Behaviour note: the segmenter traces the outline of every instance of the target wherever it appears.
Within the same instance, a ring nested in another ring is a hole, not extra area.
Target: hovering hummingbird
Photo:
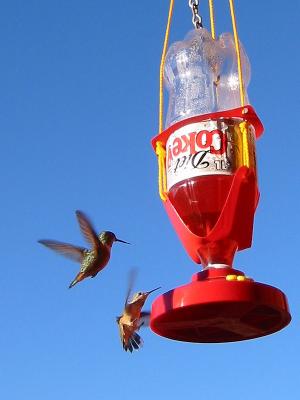
[[[39,240],[38,242],[55,251],[81,264],[80,272],[76,276],[69,286],[70,289],[76,284],[86,278],[91,277],[93,278],[108,264],[110,257],[112,245],[115,242],[129,243],[119,239],[115,235],[115,234],[109,231],[103,231],[97,236],[96,232],[89,218],[81,211],[76,210],[76,214],[82,234],[92,247],[90,250],[83,247],[75,246],[71,244],[61,242],[53,240]]]
[[[141,311],[148,296],[153,292],[161,288],[159,287],[147,292],[139,292],[135,293],[129,302],[129,298],[131,290],[130,287],[126,297],[123,314],[116,318],[119,327],[120,337],[124,350],[132,352],[134,349],[137,350],[142,346],[142,340],[140,336],[137,332],[142,325],[147,325],[150,316],[150,312],[143,312]]]

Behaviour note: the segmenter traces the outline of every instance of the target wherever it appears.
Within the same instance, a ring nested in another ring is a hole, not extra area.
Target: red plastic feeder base
[[[152,330],[159,335],[176,340],[189,342],[208,343],[233,342],[261,337],[278,331],[290,323],[291,318],[285,293],[274,287],[253,281],[252,279],[246,278],[242,272],[229,268],[210,268],[194,275],[191,283],[172,290],[156,298],[152,305],[151,320],[150,325]]]

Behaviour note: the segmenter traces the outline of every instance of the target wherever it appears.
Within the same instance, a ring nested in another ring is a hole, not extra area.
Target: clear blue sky
[[[235,265],[257,280],[277,286],[287,294],[293,318],[289,327],[278,333],[258,340],[220,345],[200,345],[169,341],[147,331],[142,332],[145,347],[131,356],[121,349],[115,318],[122,309],[128,271],[133,266],[140,268],[136,289],[148,290],[160,285],[165,291],[189,281],[191,276],[199,267],[188,258],[169,222],[157,194],[157,165],[149,140],[157,133],[158,85],[158,68],[169,1],[120,1],[79,0],[67,1],[10,0],[0,2],[0,126],[1,224],[0,228],[1,258],[0,300],[1,307],[0,350],[0,397],[6,400],[159,399],[253,400],[299,399],[299,279],[299,123],[296,116],[299,109],[299,60],[299,6],[296,2],[236,1],[240,37],[247,50],[252,66],[252,78],[248,94],[265,126],[265,134],[257,144],[257,149],[261,198],[256,217],[253,247],[235,257]],[[116,243],[109,267],[94,280],[86,280],[71,290],[66,289],[79,268],[76,264],[53,253],[37,244],[38,238],[51,238],[83,245],[74,212],[80,208],[90,215],[99,230],[112,230],[122,239],[132,242],[132,247]],[[171,41],[182,39],[191,26],[189,9],[186,1],[176,1]],[[227,1],[216,1],[217,33],[230,30]],[[206,2],[202,1],[204,22],[208,26]]]

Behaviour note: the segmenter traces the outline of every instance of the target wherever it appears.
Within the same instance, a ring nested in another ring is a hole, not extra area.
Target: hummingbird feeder
[[[255,143],[263,131],[263,126],[247,98],[247,88],[250,78],[250,65],[245,51],[238,38],[233,1],[229,0],[233,29],[233,33],[223,33],[217,38],[215,34],[213,1],[209,0],[211,25],[211,33],[204,28],[198,12],[199,1],[188,0],[193,13],[194,28],[183,41],[172,44],[166,53],[174,1],[171,0],[160,73],[160,133],[151,142],[158,157],[159,175],[159,191],[164,206],[174,228],[188,254],[194,262],[202,265],[203,269],[194,275],[190,283],[172,290],[156,298],[152,305],[150,328],[157,334],[172,339],[190,342],[212,343],[237,341],[260,337],[276,332],[286,326],[291,320],[287,300],[284,293],[275,287],[254,281],[242,272],[233,268],[233,260],[236,252],[251,247],[254,216],[259,198],[256,166]],[[169,94],[169,103],[166,115],[165,129],[163,129],[163,78]]]

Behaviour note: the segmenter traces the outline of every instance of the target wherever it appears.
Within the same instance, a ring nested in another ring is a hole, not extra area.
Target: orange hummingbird
[[[139,292],[135,293],[130,302],[129,299],[131,288],[128,289],[128,291],[125,302],[123,314],[116,318],[117,323],[119,327],[120,338],[122,343],[123,349],[132,353],[133,350],[138,350],[142,345],[142,340],[140,336],[137,332],[141,326],[145,326],[148,325],[148,321],[150,316],[150,312],[141,311],[148,296],[153,292],[161,288],[159,287],[147,292]]]

